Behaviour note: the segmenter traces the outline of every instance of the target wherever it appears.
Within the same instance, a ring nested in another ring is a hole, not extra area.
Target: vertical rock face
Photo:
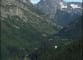
[[[2,0],[1,3],[1,16],[3,16],[12,15],[10,16],[15,15],[22,17],[24,15],[24,11],[27,11],[28,9],[27,5],[28,6],[32,5],[31,4],[29,0],[10,0],[12,1],[8,0]]]
[[[41,0],[37,5],[38,8],[42,11],[48,15],[50,15],[51,19],[53,17],[56,12],[57,9],[60,9],[60,2],[64,1],[62,0]]]

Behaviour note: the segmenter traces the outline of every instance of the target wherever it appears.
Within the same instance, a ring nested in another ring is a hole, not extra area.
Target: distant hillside
[[[36,5],[35,5],[39,10],[43,12],[47,15],[49,15],[50,18],[54,18],[54,16],[57,12],[57,10],[61,10],[67,12],[71,13],[70,12],[72,13],[70,14],[74,13],[79,15],[82,14],[83,7],[82,6],[83,3],[79,2],[66,2],[63,0],[42,0]]]
[[[67,12],[69,10],[65,11],[57,10],[57,14],[56,12],[54,20],[58,25],[60,25],[64,27],[69,24],[78,17],[82,15],[80,15],[77,14],[70,12],[71,13]]]
[[[61,30],[59,32],[57,35],[61,37],[59,38],[63,38],[74,39],[75,40],[82,39],[82,16],[80,17],[78,17],[68,25]],[[55,34],[55,35],[56,35],[57,34]]]

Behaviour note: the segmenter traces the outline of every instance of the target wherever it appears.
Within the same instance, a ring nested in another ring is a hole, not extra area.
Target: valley
[[[53,7],[52,3],[53,1],[57,3],[57,5],[54,9],[56,8],[55,13],[53,10],[48,12],[47,10],[47,14],[37,8],[37,6],[33,6],[30,2],[29,0],[10,0],[2,0],[1,3],[1,14],[0,18],[1,28],[1,60],[71,60],[82,60],[82,28],[82,18],[80,17],[83,17],[82,15],[76,15],[59,10],[57,12],[57,7],[58,5],[59,7],[58,2],[63,1],[61,0],[57,1],[57,2],[53,0],[47,2],[51,2],[51,8]],[[67,22],[66,20],[66,16],[67,17],[69,18]],[[63,22],[60,21],[63,20]],[[75,17],[77,18],[74,18]],[[69,21],[71,22],[68,22]],[[68,24],[65,24],[66,23]]]

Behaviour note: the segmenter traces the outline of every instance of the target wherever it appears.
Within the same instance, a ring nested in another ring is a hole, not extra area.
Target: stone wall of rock
[[[3,16],[12,15],[10,16],[15,15],[22,17],[26,14],[24,13],[27,12],[28,8],[27,6],[30,5],[30,4],[28,0],[25,2],[22,0],[2,0],[1,3],[1,16]],[[27,2],[27,3],[26,4],[26,2]]]

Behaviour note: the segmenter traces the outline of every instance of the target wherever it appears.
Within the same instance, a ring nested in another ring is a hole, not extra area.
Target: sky
[[[82,2],[82,0],[65,0],[63,1],[70,2]],[[41,1],[39,0],[30,0],[33,4],[36,4]]]
[[[82,0],[65,0],[63,1],[70,2],[82,2]]]
[[[40,2],[40,0],[29,0],[34,4],[36,4]]]

